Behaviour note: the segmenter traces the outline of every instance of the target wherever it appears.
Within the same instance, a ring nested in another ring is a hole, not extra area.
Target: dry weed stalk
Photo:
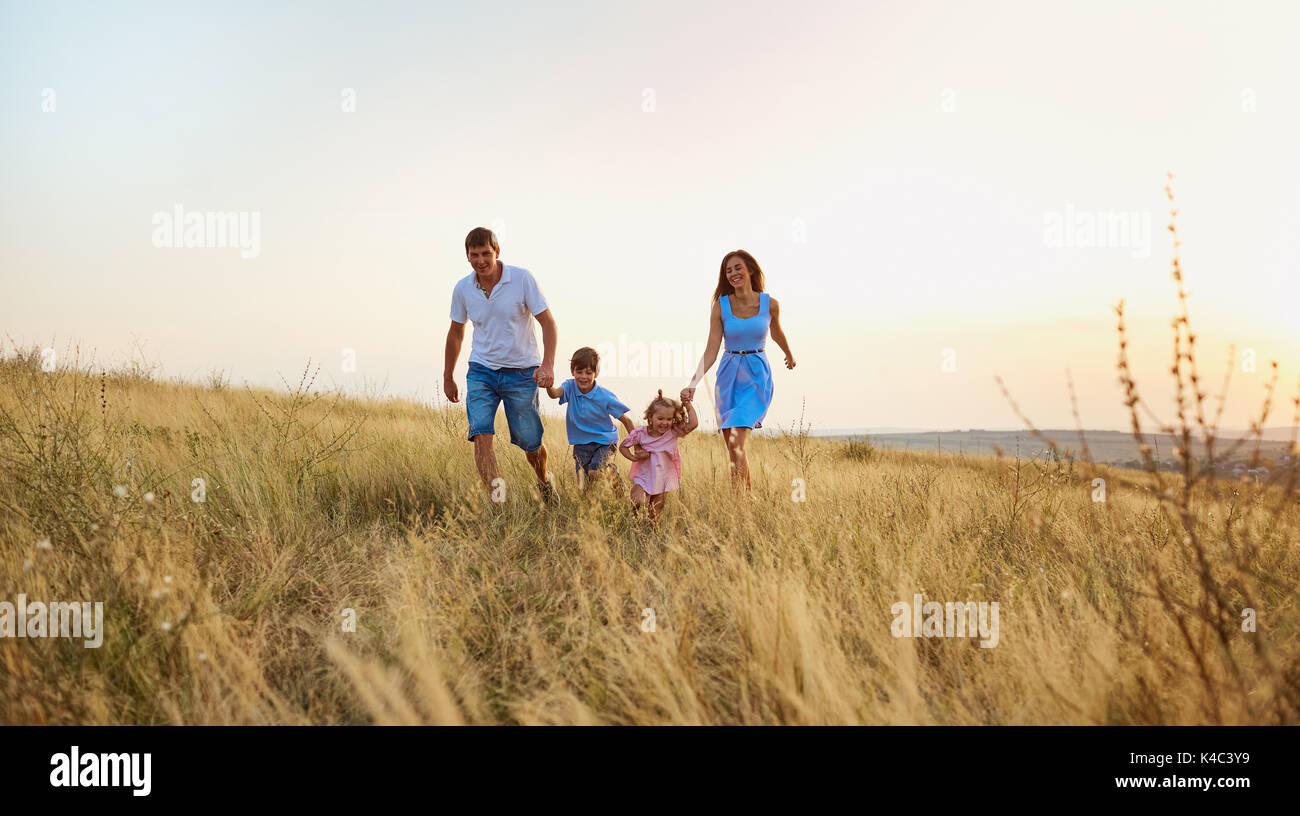
[[[1170,671],[1181,671],[1190,659],[1203,689],[1201,704],[1209,721],[1219,725],[1232,719],[1292,725],[1300,721],[1300,675],[1280,664],[1273,652],[1267,628],[1248,632],[1238,631],[1248,609],[1258,614],[1268,589],[1277,604],[1295,588],[1283,586],[1268,573],[1260,553],[1264,544],[1272,540],[1283,515],[1294,503],[1298,468],[1290,467],[1284,484],[1255,491],[1250,504],[1266,501],[1273,491],[1277,497],[1260,532],[1239,515],[1239,490],[1235,490],[1219,536],[1198,518],[1203,504],[1225,500],[1223,486],[1214,480],[1215,467],[1248,441],[1244,437],[1218,457],[1214,452],[1234,358],[1232,350],[1213,421],[1207,421],[1195,349],[1196,335],[1191,329],[1172,186],[1164,187],[1168,199],[1173,250],[1171,275],[1176,284],[1179,313],[1170,323],[1174,333],[1172,375],[1175,381],[1177,425],[1162,424],[1141,396],[1130,365],[1123,300],[1115,306],[1119,344],[1117,367],[1129,414],[1131,431],[1148,473],[1153,477],[1160,515],[1158,543],[1145,563],[1149,592],[1129,585],[1121,589],[1156,600],[1178,628],[1182,651],[1165,645],[1149,647]],[[1181,469],[1176,480],[1163,476],[1144,436],[1139,406],[1154,420],[1161,431],[1175,436]],[[1235,643],[1245,633],[1269,687],[1252,690]],[[1279,373],[1276,361],[1257,420],[1250,421],[1251,437],[1256,440],[1255,463]],[[996,380],[1016,413],[1034,435],[1056,450],[1056,441],[1047,439],[1021,411],[999,376]],[[1095,465],[1088,451],[1071,379],[1069,392],[1086,462]],[[1300,392],[1298,388],[1289,450],[1296,451],[1296,427],[1300,425]],[[1186,568],[1197,578],[1194,586],[1185,586],[1169,576]],[[1192,451],[1197,428],[1206,454],[1199,464]],[[1167,555],[1162,544],[1170,536],[1180,545]],[[1225,711],[1225,704],[1232,706],[1236,714]]]

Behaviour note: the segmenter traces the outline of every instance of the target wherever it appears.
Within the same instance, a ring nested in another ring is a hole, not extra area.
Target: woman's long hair
[[[764,278],[762,270],[755,258],[747,251],[740,249],[727,253],[721,261],[718,283],[713,296],[714,303],[718,301],[721,296],[733,294],[734,288],[727,279],[726,268],[728,263],[733,257],[738,256],[742,258],[750,274],[750,281],[752,289],[756,292],[764,292]]]

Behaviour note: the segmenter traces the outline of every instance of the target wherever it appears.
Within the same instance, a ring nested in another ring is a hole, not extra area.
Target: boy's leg
[[[577,444],[572,447],[576,478],[580,489],[585,491],[588,481],[586,476],[589,459],[585,445]]]
[[[614,458],[616,454],[615,444],[592,445],[593,450],[589,459],[585,466],[588,483],[610,483],[616,490],[621,484]]]
[[[621,479],[616,469],[607,466],[597,469],[590,469],[585,471],[586,482],[589,487],[599,490],[609,490],[616,494],[620,492],[622,485]]]

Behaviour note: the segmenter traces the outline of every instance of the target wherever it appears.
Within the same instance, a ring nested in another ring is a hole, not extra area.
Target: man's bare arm
[[[443,391],[450,402],[458,402],[458,392],[453,375],[464,338],[465,324],[451,321],[446,340],[443,379]]]
[[[553,371],[558,335],[557,324],[549,308],[535,315],[535,317],[542,329],[543,341],[543,356],[541,364],[535,373],[534,377],[539,387],[548,388],[554,384],[554,375]]]

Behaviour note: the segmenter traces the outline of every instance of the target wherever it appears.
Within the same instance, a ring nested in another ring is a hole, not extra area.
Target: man
[[[469,421],[468,438],[473,442],[478,472],[495,501],[505,494],[494,492],[498,471],[493,447],[495,418],[498,406],[504,403],[511,443],[521,448],[537,476],[543,500],[553,504],[558,500],[547,466],[537,389],[553,386],[553,368],[557,339],[557,325],[533,276],[527,269],[501,263],[499,242],[492,231],[481,227],[471,230],[465,241],[467,257],[473,271],[454,286],[450,313],[451,323],[446,341],[443,389],[450,402],[458,402],[458,390],[452,375],[460,353],[467,318],[475,323],[467,377],[466,407]],[[542,326],[543,352],[539,357],[532,319]]]

